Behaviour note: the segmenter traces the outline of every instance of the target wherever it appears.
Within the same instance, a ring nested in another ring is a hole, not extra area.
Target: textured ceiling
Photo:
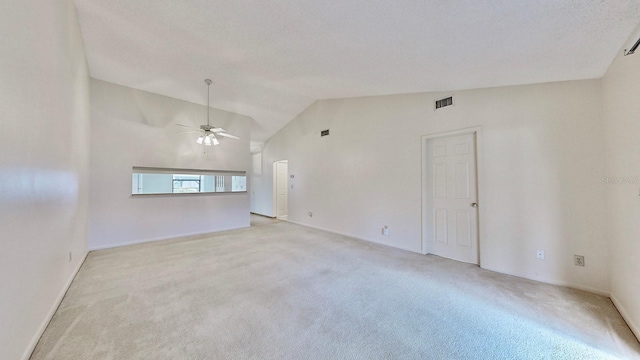
[[[454,1],[414,0],[132,0],[75,0],[85,44],[91,77],[196,103],[206,104],[205,78],[212,78],[211,106],[252,117],[255,121],[251,130],[253,141],[264,141],[317,99],[433,91],[443,91],[601,77],[640,20],[640,0],[536,0],[524,1],[502,0],[489,1],[467,0]]]

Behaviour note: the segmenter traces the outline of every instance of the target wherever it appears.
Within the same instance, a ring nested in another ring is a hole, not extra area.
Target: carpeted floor
[[[437,257],[420,255],[291,224],[252,217],[253,227],[205,236],[158,242],[91,252],[32,355],[32,359],[553,359],[597,359],[640,358],[640,345],[609,300],[600,296],[487,271],[474,266]]]
[[[264,216],[260,215],[252,214],[251,213],[250,224],[253,227],[258,226],[269,225],[281,222],[281,220],[274,218]]]

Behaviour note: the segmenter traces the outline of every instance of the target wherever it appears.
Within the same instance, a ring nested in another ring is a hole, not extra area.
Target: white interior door
[[[276,217],[282,219],[286,219],[288,214],[288,196],[287,191],[288,183],[287,185],[288,171],[288,161],[278,161],[276,164],[276,190],[277,208],[277,212]]]
[[[469,263],[478,264],[478,213],[477,202],[476,149],[475,134],[466,134],[427,140],[427,174],[424,185],[427,191],[427,247],[429,253],[452,259]]]

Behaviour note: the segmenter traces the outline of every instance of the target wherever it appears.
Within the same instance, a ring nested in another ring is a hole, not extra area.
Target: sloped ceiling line
[[[91,73],[94,78],[195,103],[207,104],[202,79],[213,78],[211,107],[253,117],[252,142],[264,142],[316,100],[324,99],[435,91],[446,91],[602,77],[629,35],[640,22],[640,0],[534,1],[527,2],[504,0],[485,2],[470,0],[447,2],[430,0],[422,1],[353,0],[347,1],[281,0],[275,1],[221,0],[136,0],[75,0]]]

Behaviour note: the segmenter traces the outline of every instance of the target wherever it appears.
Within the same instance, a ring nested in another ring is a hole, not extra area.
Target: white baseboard
[[[89,252],[87,251],[82,258],[74,270],[56,299],[53,305],[50,309],[45,318],[38,329],[38,330],[28,345],[27,349],[26,349],[21,358],[21,359],[28,360],[35,349],[40,339],[61,303],[75,277],[87,258]]]
[[[276,219],[276,217],[274,216],[263,214],[262,213],[250,212],[250,214],[256,215],[269,218],[274,219]]]
[[[628,314],[626,310],[615,296],[613,293],[611,293],[610,298],[612,302],[627,324],[634,334],[640,343],[640,327],[637,326],[632,320]]]
[[[600,289],[578,284],[562,281],[537,277],[532,277],[528,275],[519,273],[509,272],[503,270],[499,270],[491,267],[481,266],[483,269],[492,271],[504,274],[523,278],[544,283],[561,286],[584,291],[607,297],[610,297],[610,291]]]
[[[323,231],[352,238],[373,243],[407,251],[420,254],[420,251],[416,251],[416,250],[403,247],[388,243],[378,241],[358,236],[353,234],[341,232],[321,227],[311,225],[295,221],[289,219],[288,222],[291,223]]]
[[[182,234],[173,235],[161,237],[145,239],[116,243],[107,245],[95,246],[90,246],[88,251],[94,251],[114,248],[145,243],[158,241],[178,239],[180,238],[210,234],[214,234],[219,232],[233,230],[241,229],[251,227],[249,226],[242,226],[236,227],[222,228],[218,230],[212,231],[198,232]]]

